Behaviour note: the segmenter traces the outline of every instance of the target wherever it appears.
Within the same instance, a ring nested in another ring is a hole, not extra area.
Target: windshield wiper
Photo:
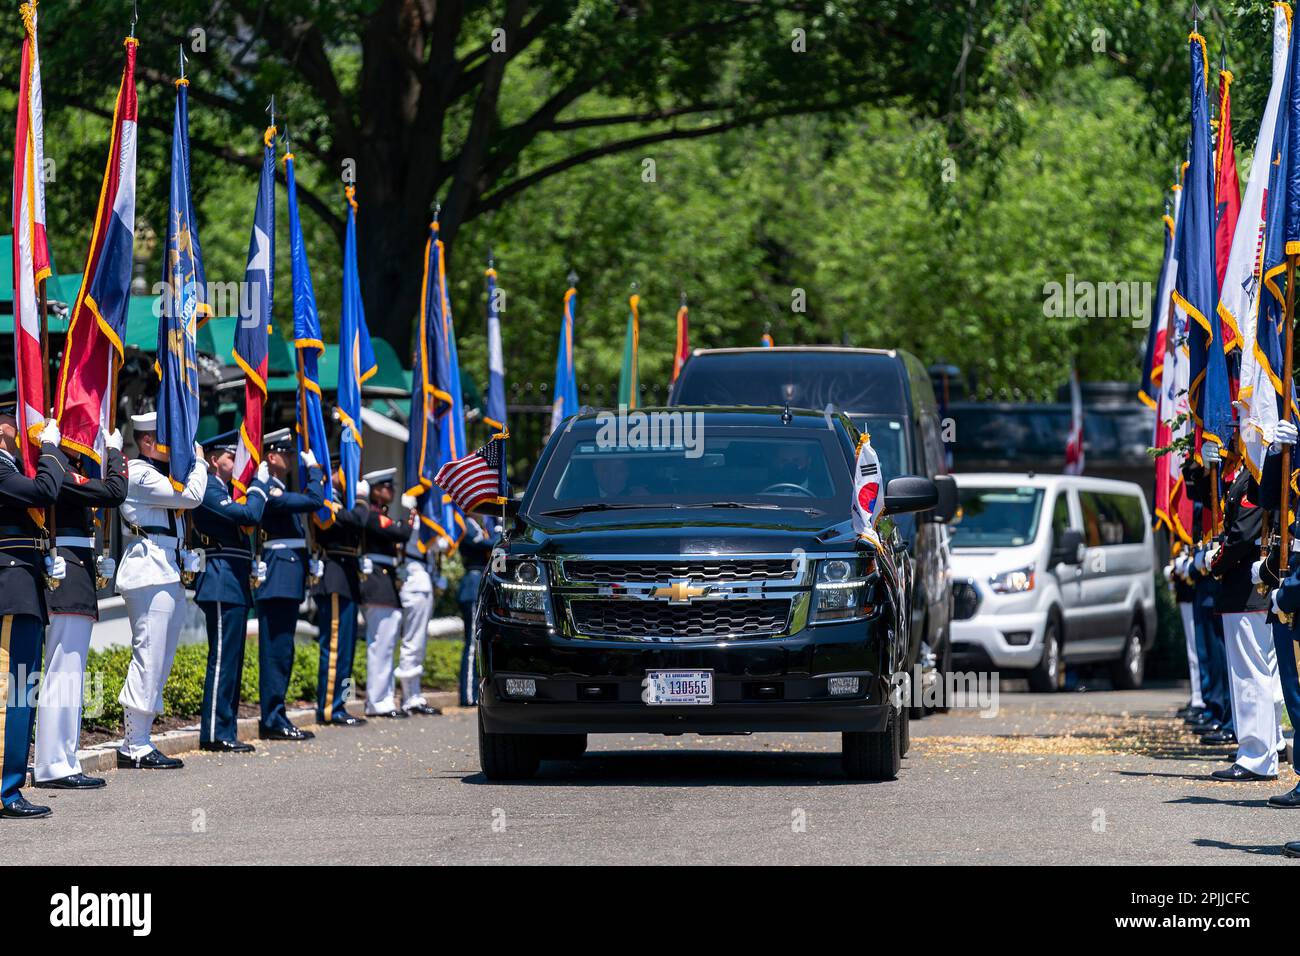
[[[569,516],[590,511],[648,508],[661,508],[666,506],[660,504],[595,502],[559,509],[540,512],[539,514],[545,516]]]
[[[771,503],[723,501],[695,504],[675,504],[673,508],[702,508],[766,510],[797,511],[808,514],[823,514],[823,510],[810,507],[786,506]]]

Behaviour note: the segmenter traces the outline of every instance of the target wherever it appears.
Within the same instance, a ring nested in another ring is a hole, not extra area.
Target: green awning
[[[410,395],[411,372],[403,368],[392,345],[381,339],[374,339],[373,344],[378,370],[364,385],[363,392],[370,394]],[[325,343],[325,349],[318,362],[318,376],[323,390],[329,394],[337,390],[339,359],[339,346],[335,343]],[[297,390],[296,375],[281,379],[273,379],[267,384],[271,392],[291,392]],[[296,365],[291,365],[291,369],[296,369]]]
[[[233,344],[239,316],[213,318],[203,325],[197,332],[197,347],[201,351],[214,356],[225,365],[233,365]],[[295,362],[289,342],[273,332],[269,337],[268,350],[268,375],[292,375],[295,371]]]

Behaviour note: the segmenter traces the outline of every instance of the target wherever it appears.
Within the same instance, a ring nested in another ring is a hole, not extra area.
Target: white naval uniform
[[[132,657],[119,700],[123,707],[126,730],[121,752],[134,759],[152,750],[149,736],[153,721],[163,708],[163,689],[169,675],[185,613],[186,598],[178,563],[179,537],[150,532],[142,537],[123,527],[125,547],[116,573],[116,590],[123,596],[132,632]],[[201,455],[197,457],[182,491],[175,491],[168,477],[147,460],[139,459],[129,462],[127,496],[119,511],[124,521],[141,528],[168,526],[169,511],[190,510],[201,504],[207,483],[207,467]]]
[[[402,608],[371,604],[364,606],[367,647],[367,665],[365,714],[370,715],[386,714],[398,709],[395,697],[395,688],[393,658],[402,624]]]
[[[402,635],[398,665],[394,673],[401,685],[401,706],[405,709],[428,704],[421,692],[420,681],[423,673],[428,635],[427,629],[434,603],[434,587],[429,565],[433,551],[420,558],[408,557],[405,563],[405,577],[399,594],[403,611]],[[419,529],[417,524],[404,552],[409,556],[419,555]]]
[[[1268,776],[1276,775],[1278,770],[1278,753],[1281,737],[1274,691],[1278,673],[1276,653],[1265,611],[1238,613],[1224,613],[1223,618],[1234,724],[1238,741],[1237,764],[1255,773]]]
[[[1204,708],[1204,702],[1202,697],[1199,662],[1196,649],[1194,614],[1192,602],[1178,602],[1178,606],[1186,641],[1191,689],[1190,705],[1195,708]]]
[[[82,773],[77,753],[81,730],[86,659],[95,620],[85,614],[51,613],[45,641],[45,664],[38,705],[38,717],[33,768],[34,781],[44,782]]]

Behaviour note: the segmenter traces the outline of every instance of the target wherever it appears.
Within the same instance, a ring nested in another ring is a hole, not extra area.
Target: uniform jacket
[[[400,607],[397,584],[398,547],[407,541],[410,530],[406,524],[393,521],[381,507],[369,506],[365,519],[364,554],[371,559],[373,566],[371,572],[362,583],[362,600],[364,604],[391,607]]]
[[[351,510],[344,509],[336,503],[335,519],[329,528],[319,529],[316,533],[316,542],[321,551],[324,572],[313,593],[317,595],[338,594],[355,603],[361,603],[361,586],[359,578],[359,560],[361,552],[364,525],[369,509],[365,503],[359,503]]]
[[[325,501],[325,481],[323,471],[318,465],[309,469],[304,493],[289,492],[282,481],[272,477],[262,522],[262,547],[261,558],[267,564],[267,579],[256,591],[254,600],[289,599],[300,602],[305,597],[307,572],[306,525],[303,516],[319,509]],[[288,548],[265,547],[276,540],[291,540],[305,542],[300,545]]]
[[[1300,541],[1297,537],[1300,532],[1300,517],[1296,518],[1289,531],[1289,547],[1291,552],[1280,582],[1277,600],[1278,607],[1285,612],[1295,614],[1300,608]],[[1275,528],[1280,507],[1281,479],[1281,454],[1266,456],[1260,482],[1261,505],[1272,512]],[[1290,509],[1294,515],[1300,515],[1300,496],[1295,493],[1296,475],[1293,471]],[[1278,541],[1274,546],[1268,565],[1271,569],[1279,566]],[[1260,576],[1269,583],[1273,583],[1274,575],[1264,572]]]
[[[66,575],[58,587],[49,593],[47,600],[49,612],[84,615],[98,620],[96,557],[94,547],[67,543],[68,538],[85,538],[93,542],[95,537],[94,509],[120,506],[125,499],[128,483],[127,469],[123,453],[115,449],[108,449],[102,478],[90,478],[84,474],[84,458],[69,465],[55,505],[58,553],[66,560]]]
[[[0,449],[0,615],[29,615],[48,623],[44,575],[44,555],[37,542],[42,533],[26,509],[46,507],[55,502],[67,468],[67,459],[55,445],[42,445],[35,478],[27,478],[12,455]]]
[[[1221,581],[1214,609],[1219,613],[1236,613],[1264,610],[1268,607],[1267,597],[1259,594],[1251,580],[1251,565],[1260,558],[1263,509],[1259,504],[1259,488],[1247,469],[1242,468],[1232,482],[1223,500],[1223,542],[1209,571]]]
[[[184,536],[175,512],[195,509],[201,502],[206,485],[207,471],[203,459],[197,458],[181,492],[175,490],[166,472],[166,464],[139,457],[129,462],[127,496],[120,509],[126,545],[117,569],[116,590],[120,592],[139,588],[180,582],[178,551]]]
[[[248,536],[261,521],[268,499],[270,484],[256,481],[250,486],[244,504],[235,500],[226,484],[215,474],[209,473],[203,501],[193,516],[195,540],[206,552],[205,570],[197,577],[195,601],[248,606],[253,604],[250,581],[252,553]]]

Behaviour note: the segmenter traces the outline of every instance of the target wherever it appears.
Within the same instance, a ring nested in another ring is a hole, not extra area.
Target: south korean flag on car
[[[871,444],[870,435],[864,432],[860,437],[857,446],[854,476],[854,495],[852,515],[854,532],[878,545],[879,541],[874,526],[883,505],[879,459]]]

